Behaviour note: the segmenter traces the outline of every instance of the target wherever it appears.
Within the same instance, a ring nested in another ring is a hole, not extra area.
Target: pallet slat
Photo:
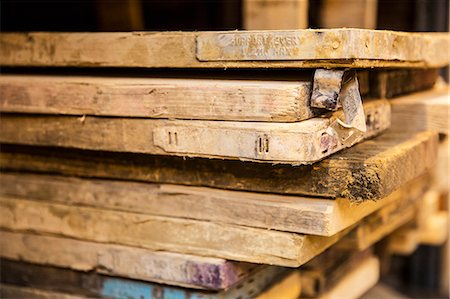
[[[74,151],[46,148],[19,146],[3,144],[0,156],[0,166],[2,170],[46,172],[88,177],[121,179],[163,183],[217,187],[225,189],[331,197],[343,197],[355,202],[361,202],[370,199],[374,200],[386,197],[405,183],[422,174],[433,166],[436,160],[438,144],[437,134],[426,132],[410,134],[389,132],[364,142],[313,165],[305,166],[272,165],[260,163],[182,158],[118,153]]]
[[[190,156],[198,157],[248,160],[252,161],[294,164],[310,164],[344,148],[353,145],[341,141],[342,136],[335,130],[330,127],[337,117],[343,119],[342,111],[338,111],[327,117],[319,117],[295,123],[243,122],[211,121],[171,120],[97,117],[54,116],[2,114],[2,129],[0,133],[0,142],[7,143],[76,148],[94,150],[117,151],[164,155]],[[390,106],[386,100],[374,100],[363,104],[368,122],[367,131],[363,137],[368,138],[380,133],[390,126]],[[20,126],[22,130],[16,130]]]
[[[87,67],[167,67],[184,68],[188,67],[207,68],[241,67],[250,68],[270,67],[277,68],[281,67],[304,68],[337,67],[370,68],[375,67],[439,67],[449,63],[448,50],[449,35],[444,33],[411,33],[357,29],[325,29],[315,30],[270,31],[190,32],[144,32],[122,33],[4,33],[0,38],[0,66],[64,66]],[[114,52],[110,49],[114,44]]]

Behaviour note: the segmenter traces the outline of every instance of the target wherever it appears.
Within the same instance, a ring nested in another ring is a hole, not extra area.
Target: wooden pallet
[[[272,31],[186,32],[144,32],[122,33],[4,33],[0,38],[0,66],[64,66],[87,67],[121,67],[228,68],[238,67],[247,68],[297,68],[344,67],[361,68],[384,67],[440,67],[449,63],[449,33],[411,33],[357,29],[325,29],[315,30],[304,30]],[[110,45],[114,45],[113,52]]]

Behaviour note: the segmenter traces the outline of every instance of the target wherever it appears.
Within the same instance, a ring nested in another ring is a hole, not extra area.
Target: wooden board
[[[301,29],[308,28],[308,0],[243,0],[243,17],[244,29],[249,30],[270,30],[293,29]]]
[[[449,97],[449,91],[448,86],[444,85],[445,86],[438,86],[433,90],[427,91],[409,96],[401,97],[391,100],[392,108],[392,125],[399,129],[415,131],[429,130],[448,135],[449,133],[449,110],[450,106]]]
[[[434,86],[436,82],[439,82],[439,69],[394,69],[392,70],[381,70],[370,72],[370,96],[378,98],[393,98],[402,95],[419,91],[430,89]],[[412,94],[411,98],[414,98]]]
[[[377,0],[347,0],[343,1],[337,0],[325,0],[320,3],[319,19],[318,20],[320,28],[356,28],[375,29],[377,24]]]
[[[409,182],[385,198],[375,201],[364,201],[356,205],[350,200],[341,197],[335,200],[305,197],[266,194],[164,184],[154,184],[93,179],[87,179],[50,175],[2,172],[2,183],[0,195],[80,206],[88,206],[112,210],[133,212],[159,216],[165,216],[203,220],[276,230],[327,236],[331,236],[352,225],[364,217],[384,206],[400,199],[429,183],[429,181],[421,178]]]
[[[167,155],[246,160],[261,162],[296,164],[309,164],[317,161],[353,144],[341,141],[348,132],[348,129],[338,130],[331,127],[337,118],[344,119],[342,110],[327,117],[320,117],[293,123],[242,122],[144,119],[127,118],[56,116],[2,114],[2,129],[0,133],[0,142],[7,143],[65,147],[72,148]],[[364,103],[364,109],[368,122],[367,131],[362,138],[369,138],[387,129],[390,124],[390,106],[386,100],[375,100]]]
[[[216,258],[204,257],[149,250],[133,247],[109,244],[103,244],[53,236],[16,232],[0,231],[1,257],[12,260],[17,260],[44,265],[48,265],[87,272],[92,271],[113,276],[118,276],[141,280],[193,288],[211,289],[216,290],[229,288],[262,267],[254,264],[234,262]]]
[[[63,66],[86,67],[123,67],[224,68],[295,68],[346,67],[361,68],[384,67],[440,67],[449,63],[449,33],[410,33],[356,29],[325,29],[315,30],[272,31],[184,32],[141,32],[119,33],[3,33],[0,38],[0,66]]]
[[[306,262],[336,242],[347,233],[348,229],[331,237],[305,235],[210,222],[148,215],[137,213],[123,212],[27,200],[5,197],[0,199],[1,211],[0,227],[8,230],[29,231],[52,234],[96,242],[138,247],[151,250],[174,252],[256,263],[269,264],[292,267],[296,267]]]
[[[327,292],[316,298],[323,299],[342,298],[355,299],[359,298],[366,292],[371,288],[378,282],[380,275],[380,263],[377,257],[372,257],[362,261],[360,265],[355,269],[344,275],[341,280],[337,285]]]
[[[174,287],[152,283],[101,275],[94,273],[79,272],[60,268],[40,266],[32,264],[16,262],[3,259],[1,264],[2,276],[2,282],[19,287],[24,286],[65,293],[69,293],[97,298],[138,299],[150,299],[154,298],[169,299],[176,299],[201,298],[210,299],[229,298],[229,299],[241,297],[246,298],[253,297],[261,292],[276,279],[285,275],[286,269],[279,267],[267,267],[249,277],[230,289],[219,292],[215,292]]]
[[[268,289],[257,296],[256,299],[271,299],[275,298],[292,299],[296,299],[300,297],[301,291],[301,279],[299,271],[294,270],[284,278],[270,286]]]
[[[363,219],[351,232],[336,245],[341,248],[365,250],[403,225],[413,220],[417,214],[417,204],[421,201],[425,191],[422,185],[422,188],[415,188],[415,190],[400,200],[389,204],[372,214]]]
[[[430,132],[410,133],[389,131],[378,137],[364,142],[311,166],[302,166],[272,165],[260,163],[196,159],[101,152],[73,151],[48,148],[17,146],[3,144],[0,156],[0,166],[3,171],[8,170],[57,173],[88,177],[124,179],[151,182],[206,186],[239,190],[332,197],[343,197],[355,202],[361,202],[369,199],[374,200],[384,198],[404,184],[432,168],[436,160],[438,141],[436,134]]]
[[[49,290],[38,289],[29,287],[19,286],[4,284],[0,284],[0,296],[3,298],[16,298],[31,299],[29,298],[36,299],[81,299],[96,298],[94,297],[88,297],[80,295],[76,295],[58,292],[53,291]]]
[[[309,104],[311,84],[308,80],[294,82],[272,81],[234,80],[182,79],[91,77],[84,76],[74,77],[52,76],[1,75],[0,80],[0,111],[5,112],[79,115],[89,115],[158,118],[181,119],[260,121],[292,122],[307,119],[323,113],[317,110],[311,109]]]
[[[317,298],[334,288],[342,279],[348,273],[359,267],[362,262],[373,257],[373,255],[370,250],[361,251],[349,250],[343,250],[334,246],[333,246],[300,268],[299,269],[301,279],[302,289],[301,298]]]

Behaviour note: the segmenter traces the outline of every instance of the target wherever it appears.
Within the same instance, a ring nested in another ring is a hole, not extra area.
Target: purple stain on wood
[[[254,264],[241,262],[225,261],[224,263],[218,264],[191,262],[187,263],[188,279],[189,283],[196,285],[200,287],[218,290],[219,289],[226,289],[232,286],[254,272],[255,269],[260,268],[260,266]]]

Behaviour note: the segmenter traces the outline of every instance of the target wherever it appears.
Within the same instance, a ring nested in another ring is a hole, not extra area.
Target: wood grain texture
[[[346,230],[331,237],[314,236],[267,230],[226,224],[140,214],[136,213],[103,210],[87,207],[82,207],[3,197],[0,201],[2,207],[1,212],[0,227],[10,230],[30,231],[46,233],[97,242],[138,247],[151,250],[175,252],[179,253],[222,258],[233,260],[293,267],[297,267],[306,262],[339,240],[349,230]]]
[[[124,277],[141,280],[193,288],[212,289],[216,290],[228,288],[235,284],[259,269],[258,265],[228,261],[221,259],[147,250],[134,247],[97,243],[60,237],[4,231],[0,231],[0,237],[1,257],[13,260],[19,260],[44,265],[48,265],[82,271],[93,271],[107,275]]]
[[[375,201],[368,200],[356,205],[350,200],[341,197],[335,200],[305,197],[222,190],[217,189],[164,184],[154,184],[93,179],[87,179],[49,175],[42,175],[2,172],[2,182],[1,195],[80,206],[88,206],[111,210],[125,211],[160,216],[165,216],[203,220],[276,230],[318,235],[330,236],[354,224],[361,219],[380,208],[409,194],[414,187],[422,186],[428,182],[424,180],[415,180],[401,187],[385,198]]]
[[[80,295],[70,294],[52,291],[53,290],[38,289],[29,287],[19,286],[4,284],[0,284],[0,296],[3,298],[16,298],[31,299],[29,298],[36,299],[81,299],[96,298],[94,297],[88,297]]]
[[[419,131],[428,130],[448,135],[449,133],[449,114],[450,102],[448,86],[440,86],[432,90],[419,93],[409,96],[401,97],[391,100],[392,106],[392,125],[399,130]]]
[[[263,67],[286,68],[350,67],[357,68],[386,67],[439,67],[448,64],[449,35],[445,33],[410,33],[356,29],[328,29],[309,30],[275,31],[181,32],[87,33],[4,33],[0,38],[0,66],[63,66],[86,67],[165,67],[186,68],[190,67],[205,68],[259,68]],[[110,45],[114,45],[113,52]]]
[[[244,28],[247,30],[270,30],[293,29],[301,29],[308,28],[308,0],[243,0],[243,16]]]
[[[367,259],[362,260],[360,265],[351,271],[345,274],[339,282],[332,289],[316,298],[323,299],[342,298],[355,299],[359,298],[378,282],[380,275],[380,263],[378,258],[374,256]]]
[[[87,149],[152,154],[247,160],[251,161],[296,164],[309,164],[317,161],[351,145],[341,141],[341,134],[330,127],[337,118],[343,119],[342,110],[330,115],[293,123],[245,122],[176,120],[95,117],[86,117],[2,114],[2,129],[0,133],[0,142],[7,143]],[[369,138],[387,129],[390,124],[390,106],[386,100],[374,100],[365,103],[364,108],[369,124],[363,138]]]
[[[377,24],[377,0],[348,0],[344,1],[336,0],[326,0],[321,2],[319,16],[319,28],[356,28],[375,29]]]
[[[11,285],[15,285],[19,287],[28,286],[45,290],[53,290],[57,292],[77,294],[96,298],[133,299],[149,299],[156,298],[167,299],[182,298],[187,299],[191,298],[218,299],[222,299],[226,298],[231,299],[240,297],[245,298],[251,298],[260,293],[269,285],[278,278],[284,276],[286,272],[289,273],[286,268],[278,267],[266,267],[254,273],[246,279],[242,280],[239,284],[228,289],[218,292],[185,288],[180,288],[171,286],[114,277],[88,272],[81,272],[60,268],[32,264],[2,259],[1,267],[2,273],[8,274],[2,276],[2,282]]]
[[[418,203],[421,202],[428,186],[426,184],[421,186],[411,186],[411,191],[409,194],[405,194],[401,200],[391,203],[380,209],[374,213],[366,217],[343,239],[336,245],[341,248],[365,250],[403,225],[413,220],[417,216]]]
[[[0,80],[0,111],[5,112],[55,114],[112,116],[181,119],[295,122],[319,115],[319,111],[311,109],[309,105],[310,89],[310,81],[287,82],[275,81],[226,80],[190,79],[123,78],[95,77],[27,76],[23,75],[1,75]]]
[[[3,144],[0,156],[0,165],[2,170],[44,172],[89,177],[133,180],[149,182],[168,183],[215,187],[227,189],[331,197],[343,197],[355,202],[359,202],[384,198],[407,182],[422,174],[434,166],[437,154],[438,140],[436,133],[424,132],[410,134],[389,131],[378,137],[364,142],[313,165],[303,166],[274,165],[246,162],[196,159],[116,153],[67,150],[9,145]]]

